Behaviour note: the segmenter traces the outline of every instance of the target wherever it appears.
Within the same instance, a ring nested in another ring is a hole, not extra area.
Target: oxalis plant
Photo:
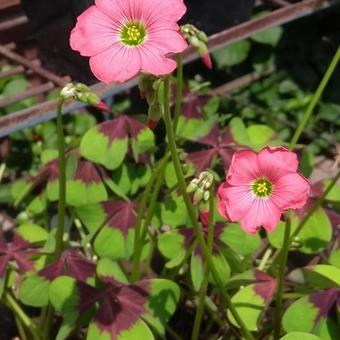
[[[121,83],[140,75],[139,88],[149,107],[147,122],[139,116],[118,114],[88,130],[81,138],[66,148],[62,112],[63,103],[71,98],[111,112],[85,84],[69,84],[60,92],[57,119],[58,157],[52,153],[45,157],[44,164],[36,177],[27,179],[16,188],[16,208],[24,204],[37,205],[42,199],[49,202],[48,212],[34,214],[29,220],[19,224],[13,233],[0,233],[0,291],[2,302],[14,312],[20,339],[117,339],[121,340],[183,338],[180,333],[190,334],[184,338],[265,339],[338,339],[340,332],[338,318],[340,295],[340,244],[328,216],[331,206],[339,200],[335,191],[340,171],[334,178],[315,187],[299,172],[298,141],[338,63],[340,54],[338,49],[290,142],[281,141],[273,136],[256,144],[248,135],[238,142],[245,129],[237,118],[224,125],[217,112],[216,98],[183,90],[183,53],[189,45],[195,47],[208,67],[212,67],[204,33],[189,24],[179,27],[178,22],[187,10],[182,0],[96,0],[95,4],[80,15],[70,38],[71,47],[88,58],[93,75],[105,83]],[[320,254],[327,245],[329,256],[314,264],[293,269],[286,264],[289,251],[306,254]],[[156,144],[153,131],[163,120],[166,133]],[[201,146],[199,152],[187,147],[186,140]],[[57,219],[51,217],[57,206]],[[27,306],[36,307],[33,314]],[[261,135],[264,126],[258,126]]]

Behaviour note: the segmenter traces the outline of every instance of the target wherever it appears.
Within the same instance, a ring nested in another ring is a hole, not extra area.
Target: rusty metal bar
[[[17,95],[8,97],[1,100],[0,101],[0,108],[20,101],[27,98],[43,94],[55,88],[54,84],[50,82],[43,84],[18,94]]]
[[[264,1],[269,3],[278,8],[288,6],[292,4],[285,0],[264,0]]]
[[[319,11],[328,8],[333,5],[340,3],[340,0],[305,0],[298,3],[283,7],[270,13],[238,25],[226,30],[211,36],[208,43],[209,49],[212,52],[234,42],[245,39],[256,33],[263,31],[272,27],[278,26],[292,21]],[[194,48],[190,48],[185,52],[186,62],[192,61],[198,57],[197,53]]]
[[[0,32],[8,30],[13,28],[16,27],[27,24],[29,23],[27,16],[23,15],[18,16],[18,17],[1,22],[0,23]]]
[[[32,70],[37,74],[48,80],[49,80],[58,86],[64,86],[66,83],[64,79],[60,77],[56,76],[56,75],[40,66],[39,66],[18,54],[5,48],[5,47],[0,45],[0,54],[18,64],[20,64]]]
[[[23,73],[25,70],[26,69],[22,66],[17,66],[5,71],[1,72],[0,75],[0,79],[1,79],[16,75]]]
[[[209,94],[215,96],[222,96],[232,92],[238,90],[243,87],[250,85],[252,82],[257,81],[266,77],[270,75],[277,69],[274,65],[263,72],[259,73],[260,72],[253,72],[240,77],[227,83],[209,91]]]
[[[210,51],[215,51],[229,44],[249,37],[258,32],[263,31],[269,28],[284,24],[297,19],[330,7],[333,5],[340,3],[340,0],[302,0],[304,1],[281,8],[261,17],[254,19],[226,30],[214,35],[209,38],[209,47]],[[29,127],[56,117],[56,101],[49,101],[28,109],[9,115],[0,118],[0,137],[5,136],[15,131],[18,131],[26,127]],[[122,92],[137,84],[138,79],[134,79],[122,85],[111,85],[97,84],[91,88],[103,98],[106,98]],[[80,103],[69,101],[64,108],[64,113],[69,113],[86,106]],[[189,48],[185,54],[185,62],[187,63],[199,57],[195,49]]]

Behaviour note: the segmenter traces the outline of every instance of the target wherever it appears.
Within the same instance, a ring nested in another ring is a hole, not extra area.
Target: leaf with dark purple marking
[[[79,158],[77,164],[76,170],[74,176],[67,181],[66,192],[66,199],[68,204],[75,206],[79,206],[98,202],[106,200],[108,197],[106,189],[104,184],[102,178],[108,175],[99,167],[97,167],[91,162],[81,158]]]
[[[4,283],[6,279],[7,269],[10,262],[14,262],[18,267],[20,272],[23,273],[34,270],[34,263],[32,260],[33,256],[38,254],[39,250],[35,248],[35,246],[24,239],[20,235],[16,234],[13,235],[11,242],[6,241],[2,232],[0,232],[0,296],[2,295],[4,287]]]
[[[86,158],[96,163],[104,165],[107,168],[112,170],[118,168],[122,163],[130,147],[135,160],[138,161],[139,156],[154,146],[154,136],[151,130],[147,128],[144,124],[133,118],[125,115],[121,115],[116,118],[98,125],[87,132],[82,139],[80,149],[82,155]]]
[[[89,279],[95,277],[96,268],[95,264],[81,255],[79,250],[75,249],[70,249],[64,251],[58,260],[57,260],[41,270],[36,274],[29,275],[25,278],[20,287],[20,300],[27,305],[38,307],[46,306],[48,303],[48,293],[50,282],[60,276],[66,275],[74,278],[80,281],[86,282]]]
[[[240,289],[232,298],[232,301],[242,320],[250,331],[258,331],[258,323],[263,312],[266,306],[268,306],[274,296],[276,289],[276,280],[263,272],[255,271],[253,274],[256,282]],[[230,312],[228,310],[228,317],[233,325],[239,327],[237,323]]]
[[[112,259],[129,258],[133,250],[134,228],[136,221],[136,214],[137,204],[133,202],[118,201],[107,201],[92,205],[85,206],[77,208],[77,213],[90,232],[90,236],[96,235],[94,242],[94,249],[100,257],[108,257]]]
[[[146,280],[127,285],[122,284],[106,276],[101,278],[105,285],[100,289],[88,285],[68,277],[60,277],[52,282],[49,293],[51,302],[57,311],[62,313],[64,321],[75,327],[81,315],[90,311],[92,306],[98,304],[98,309],[92,311],[92,320],[88,330],[87,339],[110,339],[114,340],[119,339],[153,339],[153,335],[145,322],[150,323],[159,334],[164,335],[164,327],[166,323],[175,310],[179,297],[179,291],[177,285],[167,280],[156,279],[152,280]]]
[[[88,278],[93,277],[96,271],[96,265],[92,262],[81,255],[79,250],[75,249],[69,249],[64,251],[58,260],[52,263],[45,268],[39,271],[39,275],[51,281],[59,276],[66,275],[74,278],[80,281],[86,282]]]
[[[235,144],[230,134],[228,129],[221,133],[218,125],[216,123],[213,127],[209,134],[205,136],[198,139],[197,142],[211,147],[208,149],[195,152],[188,154],[189,158],[196,168],[197,174],[205,170],[211,168],[213,161],[215,157],[219,157],[223,162],[224,167],[227,169],[229,168],[233,154],[236,150]]]
[[[330,264],[335,266],[340,269],[340,234],[339,234],[333,246],[329,257],[328,260]]]
[[[328,340],[337,339],[338,334],[340,334],[340,328],[335,319],[333,319],[333,312],[340,295],[340,289],[331,289],[300,298],[288,307],[283,317],[283,327],[288,332],[293,332],[297,331],[302,332],[309,332],[319,336],[323,339]]]

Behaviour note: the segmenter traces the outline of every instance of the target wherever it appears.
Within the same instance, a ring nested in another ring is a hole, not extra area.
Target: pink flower
[[[81,55],[90,57],[90,67],[95,76],[100,80],[106,83],[127,81],[135,76],[141,71],[158,76],[170,74],[176,67],[176,62],[168,57],[168,53],[179,53],[187,49],[187,43],[180,33],[177,21],[186,13],[186,8],[182,0],[96,0],[95,4],[88,9],[78,17],[77,23],[70,36],[70,44],[73,49],[79,51]]]
[[[218,209],[221,215],[232,221],[238,221],[246,232],[255,233],[258,227],[262,226],[269,232],[275,229],[283,212],[289,209],[299,209],[303,207],[307,201],[310,190],[310,184],[304,177],[297,172],[298,166],[298,162],[297,155],[283,147],[266,147],[258,153],[248,150],[242,150],[234,153],[228,175],[225,182],[219,187],[218,194]]]

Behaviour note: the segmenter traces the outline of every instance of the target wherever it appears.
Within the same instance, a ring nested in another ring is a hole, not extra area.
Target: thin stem
[[[177,127],[180,115],[181,115],[182,104],[183,94],[183,56],[180,52],[176,57],[177,65],[177,73],[176,94],[176,98],[174,116],[174,122],[173,124],[174,128],[175,133],[177,128]]]
[[[280,265],[277,280],[277,293],[275,310],[274,321],[274,334],[273,336],[274,340],[279,339],[281,331],[281,320],[282,298],[284,287],[284,283],[285,271],[288,254],[290,242],[291,224],[291,218],[289,214],[286,214],[286,225],[283,244],[282,251],[280,259]]]
[[[145,239],[148,232],[148,229],[152,219],[155,209],[157,201],[158,196],[164,179],[165,168],[170,154],[166,157],[166,162],[163,162],[163,166],[161,168],[159,172],[159,175],[154,186],[149,205],[143,225],[141,232],[141,244],[143,244]]]
[[[28,340],[27,335],[26,335],[24,326],[19,318],[15,315],[15,320],[17,328],[20,338],[20,340]]]
[[[204,309],[205,303],[205,299],[207,292],[209,280],[209,268],[206,263],[204,271],[204,279],[201,287],[199,293],[198,305],[195,317],[192,335],[191,338],[193,340],[197,340],[199,336],[201,324],[203,316]],[[210,191],[209,204],[209,209],[208,232],[208,240],[207,245],[209,252],[210,256],[212,256],[213,247],[214,233],[214,203],[213,188],[213,184]]]
[[[339,179],[340,177],[340,172],[339,170],[337,174],[328,185],[326,189],[323,193],[315,202],[312,207],[308,212],[303,218],[293,233],[290,239],[291,244],[294,239],[301,231],[309,219],[319,207],[323,202],[329,193],[335,185]]]
[[[164,119],[168,140],[169,147],[180,189],[195,233],[204,257],[218,287],[222,296],[235,320],[240,327],[246,339],[254,339],[252,335],[246,327],[232,303],[229,295],[224,288],[224,285],[209,253],[209,251],[204,239],[202,232],[198,223],[196,214],[188,193],[186,191],[186,183],[180,161],[178,155],[170,110],[169,91],[170,87],[168,77],[164,81]]]
[[[327,85],[333,74],[340,59],[340,46],[336,52],[333,58],[316,91],[312,98],[312,99],[306,110],[302,119],[295,132],[289,145],[289,149],[293,150],[295,147],[303,131],[308,123],[311,116],[313,112],[315,107],[319,101]]]
[[[273,251],[272,248],[268,248],[265,253],[258,266],[259,271],[260,270],[264,270],[266,267],[267,263],[271,256]]]
[[[59,163],[59,194],[58,209],[57,226],[57,230],[55,238],[56,241],[55,256],[58,259],[63,249],[63,242],[64,226],[65,218],[66,196],[66,172],[65,149],[65,140],[63,127],[62,110],[64,99],[59,99],[57,107],[57,125],[58,141]]]
[[[137,213],[137,219],[135,228],[134,245],[133,261],[132,266],[132,270],[130,280],[131,282],[135,282],[139,278],[140,274],[140,259],[142,248],[141,240],[142,226],[142,222],[147,205],[152,189],[154,183],[158,177],[159,173],[163,166],[168,160],[168,154],[162,159],[160,160],[149,181],[145,189],[141,199]]]
[[[4,300],[8,306],[14,313],[17,318],[22,322],[22,324],[26,326],[30,332],[34,340],[38,340],[41,338],[40,337],[37,331],[36,326],[27,314],[23,311],[21,307],[13,297],[10,293],[6,292],[4,294]]]

